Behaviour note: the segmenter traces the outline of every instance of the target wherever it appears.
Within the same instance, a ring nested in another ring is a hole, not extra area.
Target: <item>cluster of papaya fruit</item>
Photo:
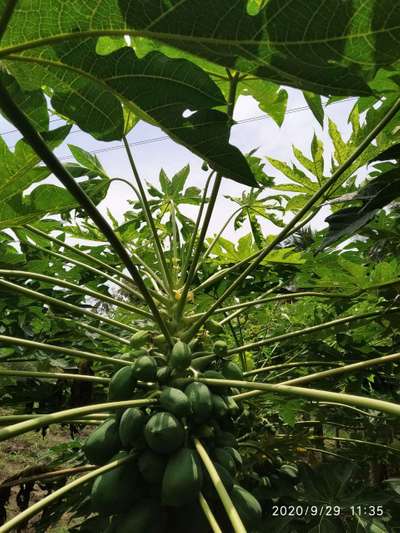
[[[255,532],[261,517],[261,506],[252,494],[239,485],[242,458],[236,447],[237,443],[234,434],[228,431],[232,429],[239,407],[230,396],[232,392],[229,387],[202,383],[200,378],[225,379],[244,379],[240,367],[233,362],[223,359],[227,349],[223,340],[215,342],[213,347],[219,366],[199,372],[193,370],[191,345],[178,340],[170,350],[164,361],[147,353],[137,356],[133,363],[117,371],[111,379],[107,396],[111,402],[138,398],[138,383],[154,383],[153,395],[158,401],[150,406],[128,408],[117,412],[89,435],[84,446],[86,457],[92,464],[103,465],[118,458],[130,457],[126,462],[94,479],[91,491],[91,503],[93,511],[108,516],[110,524],[107,533],[152,533],[188,531],[187,520],[197,516],[190,528],[191,532],[203,533],[210,531],[199,504],[199,494],[203,494],[213,511],[224,522],[227,518],[213,484],[196,451],[194,439],[200,439],[207,451],[246,528]],[[139,339],[150,338],[140,331],[132,341],[137,346]],[[228,521],[226,531],[231,530]]]

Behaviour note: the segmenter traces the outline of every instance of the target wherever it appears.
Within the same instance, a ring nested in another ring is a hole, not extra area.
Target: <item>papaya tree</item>
[[[71,443],[63,451],[67,463],[8,483],[3,488],[52,480],[46,496],[3,522],[0,532],[20,530],[35,516],[35,531],[48,531],[66,512],[72,517],[69,531],[139,532],[196,531],[391,531],[398,519],[399,471],[392,467],[399,453],[398,332],[399,259],[396,246],[398,182],[400,97],[398,83],[400,8],[389,1],[353,0],[322,2],[171,0],[77,2],[4,0],[0,2],[0,113],[22,136],[13,149],[1,138],[0,187],[1,394],[6,407],[18,409],[1,417],[0,442],[61,423],[73,427]],[[315,134],[308,155],[294,147],[295,164],[243,153],[230,141],[237,98],[248,94],[280,126],[285,117],[289,86],[301,92],[317,120],[328,129],[333,152]],[[159,186],[145,182],[127,136],[140,120],[157,127],[200,159],[207,174],[202,189],[189,185],[190,168],[186,166],[171,176],[160,168]],[[64,163],[54,151],[68,139],[72,125],[101,142],[121,141],[130,167],[131,175],[111,178],[96,156],[72,144],[73,163]],[[122,223],[99,208],[114,180],[125,184],[130,206]],[[242,186],[242,195],[228,197],[235,205],[214,236],[209,230],[224,179]],[[349,119],[351,137],[345,142],[334,122],[325,120],[324,107],[351,96],[356,98]],[[233,220],[235,229],[249,226],[251,232],[232,242],[223,233]],[[310,227],[315,216],[328,205],[330,212],[323,229]],[[272,222],[277,231],[265,236],[264,220]]]

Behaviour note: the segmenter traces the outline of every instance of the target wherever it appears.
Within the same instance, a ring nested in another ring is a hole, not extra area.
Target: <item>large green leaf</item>
[[[332,0],[328,2],[317,0],[295,0],[288,2],[269,0],[255,16],[247,12],[248,0],[157,0],[136,1],[124,0],[101,0],[95,3],[72,0],[68,2],[57,0],[27,2],[20,0],[3,41],[3,55],[39,46],[41,40],[73,38],[80,31],[119,35],[128,34],[157,39],[227,67],[254,74],[280,84],[287,84],[320,94],[366,94],[370,92],[367,82],[372,79],[379,67],[389,67],[398,61],[400,5],[392,0]]]
[[[96,50],[96,40],[90,38],[76,42],[61,44],[41,50],[40,55],[35,51],[18,58],[18,61],[7,61],[8,67],[27,90],[47,86],[53,90],[52,104],[58,112],[73,119],[81,128],[99,139],[108,141],[121,138],[124,132],[124,118],[122,102],[138,116],[155,125],[159,126],[175,140],[187,147],[224,176],[251,186],[257,186],[256,182],[244,157],[237,148],[229,144],[230,121],[227,114],[213,108],[225,105],[225,99],[217,86],[203,70],[186,59],[169,58],[158,52],[152,52],[140,59],[130,47],[120,48],[107,55],[97,55]]]
[[[16,194],[26,189],[34,183],[42,180],[47,177],[50,173],[46,167],[38,166],[40,159],[31,147],[23,140],[18,141],[13,152],[10,150],[4,140],[0,136],[0,198],[2,203]],[[42,134],[43,138],[47,141],[48,145],[53,149],[60,145],[70,131],[70,126],[64,126]]]

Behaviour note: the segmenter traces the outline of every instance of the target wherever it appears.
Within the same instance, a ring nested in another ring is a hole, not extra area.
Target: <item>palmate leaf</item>
[[[341,238],[350,236],[354,234],[374,217],[378,211],[400,196],[400,168],[395,168],[381,174],[376,178],[370,181],[354,195],[351,201],[360,201],[362,205],[354,207],[346,207],[329,216],[326,220],[329,224],[329,230],[321,246],[324,247],[332,244]]]
[[[40,39],[54,38],[60,40],[80,31],[93,31],[98,36],[103,33],[128,34],[156,39],[221,65],[265,78],[280,84],[290,85],[319,94],[358,95],[371,93],[367,84],[374,76],[378,68],[393,66],[398,60],[400,5],[392,0],[335,0],[328,2],[317,0],[283,2],[279,0],[271,0],[264,5],[258,1],[254,14],[261,5],[259,13],[251,16],[247,11],[248,1],[215,0],[149,0],[132,2],[128,0],[101,0],[97,3],[58,0],[26,2],[20,0],[3,41],[3,53],[16,52],[40,45]]]
[[[43,86],[51,87],[53,94],[51,101],[54,108],[61,114],[73,119],[81,128],[100,140],[108,141],[122,138],[125,123],[122,103],[137,116],[161,128],[173,139],[187,147],[224,176],[246,185],[257,186],[256,182],[244,157],[237,148],[229,144],[230,120],[226,114],[213,108],[225,105],[225,100],[221,92],[209,76],[198,67],[185,59],[171,59],[158,52],[151,52],[140,60],[131,47],[120,48],[107,55],[97,55],[96,50],[96,39],[88,39],[62,44],[39,51],[35,50],[5,63],[25,89],[36,89]],[[187,110],[193,111],[189,116],[184,115]]]

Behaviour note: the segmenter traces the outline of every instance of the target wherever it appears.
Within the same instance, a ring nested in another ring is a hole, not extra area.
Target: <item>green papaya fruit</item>
[[[220,357],[223,357],[227,355],[228,348],[226,342],[222,340],[217,340],[214,344],[213,346],[213,350],[216,355]]]
[[[215,448],[213,451],[213,456],[217,462],[223,466],[230,474],[235,475],[237,466],[236,462],[229,450],[225,448]]]
[[[202,373],[201,377],[212,379],[224,380],[226,379],[222,373],[218,371],[214,370],[206,370],[206,371]],[[229,387],[216,385],[207,385],[210,389],[211,390],[217,393],[224,394],[228,394],[229,392]]]
[[[153,357],[148,355],[144,355],[136,359],[135,366],[135,372],[137,380],[140,380],[146,382],[152,382],[156,380],[157,372],[157,365],[156,361]]]
[[[162,504],[170,506],[180,506],[197,500],[203,481],[203,475],[200,463],[195,451],[188,448],[182,448],[169,458],[162,482]]]
[[[168,366],[164,366],[157,369],[156,380],[160,385],[164,385],[167,384],[171,376],[171,368],[167,367]]]
[[[254,529],[258,527],[262,517],[262,509],[257,499],[248,491],[240,486],[235,484],[232,491],[231,496],[232,501],[237,510],[239,515],[247,529]]]
[[[228,493],[229,495],[233,488],[234,480],[230,473],[221,465],[219,463],[213,462],[214,466],[216,469],[223,485]],[[219,496],[211,479],[207,473],[204,480],[204,486],[202,491],[206,499],[217,501],[219,500]]]
[[[210,390],[205,384],[197,382],[193,382],[188,385],[185,389],[185,393],[188,398],[190,403],[194,421],[198,423],[204,422],[211,416],[213,407],[212,399]]]
[[[182,371],[186,369],[190,366],[192,358],[191,350],[189,345],[179,340],[174,345],[171,352],[169,360],[169,365],[173,368],[177,370]]]
[[[151,336],[151,332],[147,330],[140,330],[133,334],[130,340],[130,344],[132,348],[139,348],[145,345],[150,340]]]
[[[134,504],[132,508],[127,513],[115,516],[112,520],[110,533],[154,533],[159,530],[159,527],[161,519],[161,512],[159,503],[153,500],[147,499],[145,500],[141,500]]]
[[[228,361],[223,363],[222,369],[222,373],[226,379],[235,380],[243,380],[243,373],[240,367],[235,363],[231,361]]]
[[[138,468],[140,473],[145,481],[150,484],[160,484],[162,480],[166,466],[167,462],[166,458],[156,453],[151,450],[147,449],[140,454],[138,461]]]
[[[191,406],[188,398],[184,392],[179,389],[171,387],[167,387],[163,389],[163,390],[159,398],[160,404],[163,409],[171,413],[179,418],[187,416],[191,413]]]
[[[90,463],[97,465],[104,465],[120,450],[122,445],[119,437],[118,424],[114,418],[109,418],[89,435],[83,447],[84,454]]]
[[[225,401],[221,396],[214,394],[212,394],[213,409],[213,413],[216,418],[223,418],[228,412],[228,408]]]
[[[142,435],[147,418],[145,414],[141,409],[134,407],[125,410],[120,420],[119,427],[119,436],[123,447],[127,449],[131,449],[137,444],[138,440]]]
[[[153,451],[164,454],[168,454],[176,450],[182,446],[185,436],[185,432],[183,426],[175,416],[167,412],[159,412],[152,416],[146,424],[144,432],[145,439],[148,445]]]
[[[91,493],[91,506],[93,511],[105,514],[112,514],[121,513],[129,511],[134,503],[142,494],[139,474],[136,465],[132,460],[96,477],[93,483]],[[114,456],[114,459],[126,456],[124,452]]]
[[[108,392],[108,397],[109,401],[119,401],[128,400],[132,398],[134,389],[136,384],[135,365],[130,365],[121,368],[114,374],[110,382]]]
[[[238,444],[235,437],[232,433],[224,431],[218,430],[220,431],[216,431],[216,438],[215,442],[218,447],[234,447]]]

